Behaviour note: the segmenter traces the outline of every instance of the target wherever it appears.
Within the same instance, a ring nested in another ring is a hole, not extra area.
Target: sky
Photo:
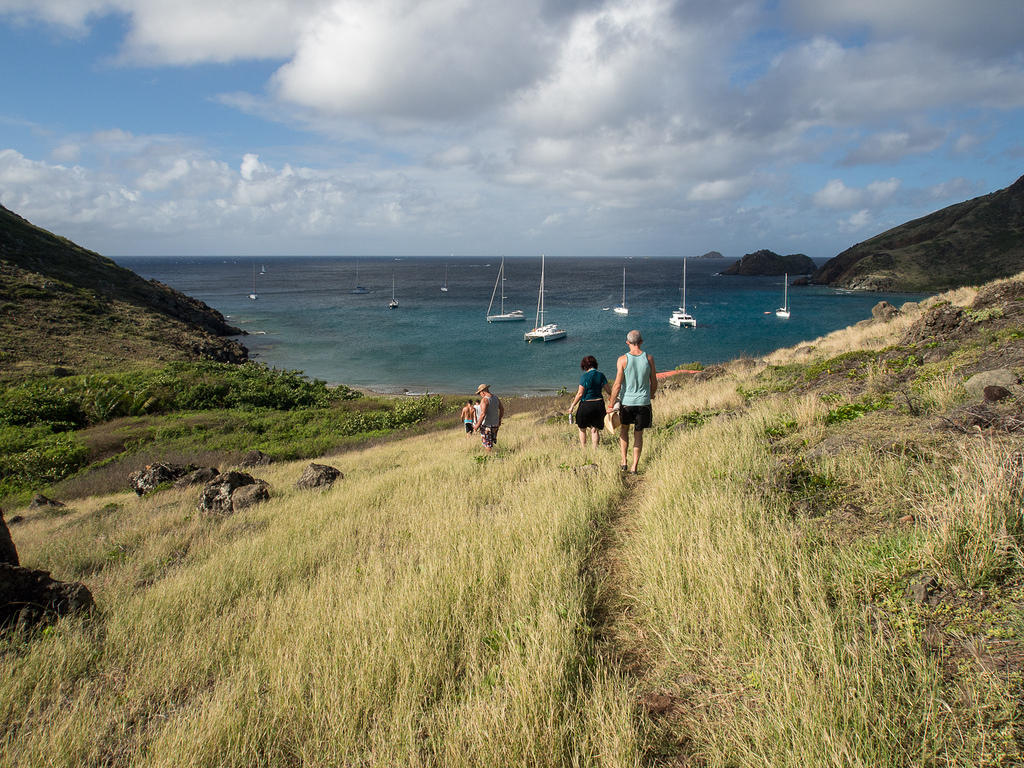
[[[1006,187],[1024,174],[1024,10],[1017,0],[329,0],[0,0],[0,203],[29,220],[105,255],[485,255],[692,256],[716,249],[732,259],[761,248],[826,258],[891,227],[954,203]]]

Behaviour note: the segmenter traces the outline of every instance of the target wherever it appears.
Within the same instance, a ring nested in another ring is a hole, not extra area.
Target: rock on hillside
[[[1008,188],[951,206],[896,227],[848,249],[827,262],[811,278],[810,282],[854,289],[896,291],[942,291],[966,285],[976,285],[1015,274],[1024,268],[1024,176]]]
[[[767,249],[762,249],[745,255],[720,274],[727,275],[758,276],[764,275],[803,274],[809,274],[815,271],[815,264],[809,257],[803,254],[794,254],[782,256]]]
[[[211,359],[227,362],[244,362],[248,351],[237,342],[222,337],[242,334],[211,307],[156,281],[148,281],[110,260],[36,226],[0,205],[0,329],[0,359],[6,369],[29,373],[50,370],[55,366],[90,371],[129,361]]]

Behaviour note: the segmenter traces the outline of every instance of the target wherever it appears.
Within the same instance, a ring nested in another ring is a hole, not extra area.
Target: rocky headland
[[[851,289],[886,291],[940,291],[1011,276],[1024,269],[1024,176],[1010,187],[948,207],[896,227],[849,248],[830,260],[814,273],[809,282]]]
[[[746,254],[739,260],[720,273],[724,275],[757,276],[768,276],[788,274],[794,275],[814,273],[816,266],[813,261],[805,254],[792,254],[784,256],[767,249],[762,249]]]

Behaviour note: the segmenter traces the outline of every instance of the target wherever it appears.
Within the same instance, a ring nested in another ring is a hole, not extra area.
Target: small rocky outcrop
[[[61,502],[47,497],[42,494],[35,494],[32,499],[28,507],[32,509],[47,508],[62,508],[66,506]]]
[[[269,466],[272,462],[272,458],[266,454],[258,450],[252,450],[244,454],[238,465],[245,468],[264,466]]]
[[[220,474],[218,469],[214,467],[201,467],[177,479],[174,483],[174,488],[184,488],[196,485],[208,483]]]
[[[296,483],[296,487],[300,489],[311,489],[330,486],[339,478],[343,478],[343,474],[337,469],[332,466],[312,463],[305,470]]]
[[[935,341],[951,341],[961,338],[970,322],[963,309],[954,305],[944,303],[930,308],[908,328],[900,343],[904,345],[910,345]]]
[[[60,616],[90,608],[93,604],[92,595],[83,584],[61,582],[51,578],[48,572],[21,567],[16,548],[0,510],[0,627],[16,623],[35,624],[54,616]]]
[[[965,389],[970,397],[976,400],[984,399],[991,402],[1004,398],[1000,397],[986,397],[986,388],[997,387],[1006,390],[1007,394],[1024,394],[1024,389],[1020,385],[1016,375],[1008,369],[1002,368],[977,373],[969,378],[964,384]]]
[[[202,513],[213,516],[224,516],[257,503],[269,499],[269,486],[265,481],[259,480],[244,472],[230,471],[219,475],[205,486],[200,496],[199,509]]]
[[[83,584],[75,582],[63,582],[53,579],[48,572],[8,564],[0,562],[0,625],[5,626],[13,624],[32,625],[88,609],[95,605],[90,591]]]
[[[872,316],[875,320],[882,321],[888,321],[900,314],[900,310],[889,302],[884,300],[877,303],[872,309]]]
[[[812,259],[804,254],[792,254],[785,256],[780,255],[767,249],[762,249],[751,253],[746,254],[732,265],[720,273],[724,275],[759,276],[780,276],[786,273],[796,275],[813,273],[816,267]]]
[[[0,564],[16,566],[20,565],[20,561],[17,552],[2,512],[4,511],[0,510]]]
[[[715,259],[720,259],[724,258],[723,254],[717,250],[712,250],[694,258],[702,260]]]
[[[197,470],[196,466],[192,464],[184,465],[169,463],[155,463],[146,466],[142,471],[132,473],[129,477],[130,487],[138,496],[142,496],[152,491],[162,484],[167,483],[173,483],[179,479]]]

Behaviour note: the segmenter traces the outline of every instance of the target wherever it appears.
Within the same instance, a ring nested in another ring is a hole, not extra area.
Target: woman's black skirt
[[[603,399],[601,400],[584,401],[579,404],[576,414],[576,423],[580,430],[590,427],[602,429],[604,424],[605,406]]]

